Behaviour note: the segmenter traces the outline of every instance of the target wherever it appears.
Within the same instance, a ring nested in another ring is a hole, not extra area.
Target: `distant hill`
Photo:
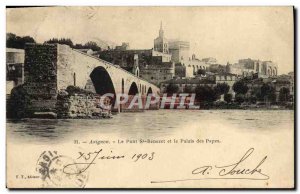
[[[115,42],[103,40],[99,38],[93,37],[95,38],[93,38],[90,40],[96,42],[98,46],[100,46],[102,50],[107,50],[108,48],[112,49],[116,47],[117,45]]]

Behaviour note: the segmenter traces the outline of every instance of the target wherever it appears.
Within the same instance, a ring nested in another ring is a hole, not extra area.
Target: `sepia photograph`
[[[64,6],[42,7],[12,7],[6,6],[6,187],[10,189],[54,189],[61,188],[84,189],[257,189],[295,189],[295,105],[294,6],[210,6]]]

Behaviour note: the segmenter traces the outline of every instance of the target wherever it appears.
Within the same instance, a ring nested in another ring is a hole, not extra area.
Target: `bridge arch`
[[[134,82],[133,81],[129,89],[128,95],[137,95],[135,94],[139,93],[138,87],[136,83]]]
[[[152,94],[153,92],[151,87],[149,87],[147,93],[147,97],[148,95],[148,94]]]
[[[101,66],[97,66],[99,67],[94,68],[90,75],[90,77],[93,83],[96,93],[102,95],[108,93],[113,93],[114,95],[116,94],[114,85],[112,81],[111,77],[105,68]]]

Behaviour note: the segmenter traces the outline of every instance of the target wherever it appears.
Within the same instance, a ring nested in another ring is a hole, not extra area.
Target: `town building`
[[[190,44],[188,41],[176,40],[178,39],[174,40],[169,40],[169,52],[172,56],[171,60],[176,63],[175,68],[175,75],[179,77],[194,77],[196,76],[199,69],[208,70],[210,63],[207,62],[209,62],[198,59],[197,59],[195,54],[193,54],[191,58],[190,53]]]
[[[98,52],[100,58],[104,60],[112,63],[119,66],[124,69],[135,74],[134,65],[134,61],[137,60],[139,74],[138,72],[137,76],[141,77],[154,84],[159,85],[160,82],[168,79],[172,79],[175,75],[175,66],[173,62],[171,62],[171,55],[169,54],[160,52],[153,49],[131,50],[113,49],[115,50],[107,50]]]
[[[232,73],[228,71],[227,72],[226,66],[219,64],[210,64],[208,70],[208,71],[213,73],[222,74],[227,73],[232,74],[234,73]]]
[[[172,61],[176,63],[182,63],[182,64],[189,60],[190,43],[188,41],[176,40],[169,40],[169,51],[172,56]]]
[[[188,60],[184,61],[181,62],[183,63],[176,63],[175,68],[175,75],[179,77],[193,77],[197,76],[199,70],[202,70],[207,71],[209,68],[209,64],[206,63],[196,58],[195,53],[194,55],[193,53],[192,58],[188,58]]]
[[[231,64],[227,64],[227,66],[226,68],[229,74],[230,73],[240,75],[244,77],[251,76],[256,73],[259,78],[264,78],[277,76],[278,72],[278,68],[277,64],[276,64],[271,61],[266,61],[254,60],[249,58],[247,59],[241,59],[237,62],[239,63]]]
[[[207,71],[210,65],[216,63],[216,58],[205,58],[201,60],[197,58],[194,54],[190,57],[190,42],[176,39],[167,39],[161,22],[158,37],[154,39],[154,45],[153,49],[130,49],[129,43],[122,43],[122,45],[118,46],[114,49],[110,50],[104,50],[97,53],[97,57],[117,65],[131,72],[133,67],[133,58],[134,54],[138,54],[140,72],[140,76],[143,77],[152,83],[158,84],[162,81],[169,79],[171,79],[175,76],[180,77],[193,77],[197,76],[197,72],[201,69]],[[161,73],[161,76],[158,74]]]
[[[155,39],[154,40],[154,50],[162,53],[168,54],[169,52],[168,40],[166,39],[164,35],[164,31],[162,25],[162,21],[160,25],[159,36]]]
[[[126,50],[130,50],[130,48],[129,43],[127,43],[123,42],[121,46],[116,46],[115,50],[123,51]]]
[[[215,76],[216,84],[221,83],[219,84],[224,83],[225,83],[229,86],[229,90],[228,93],[232,94],[234,98],[235,94],[235,91],[234,93],[233,87],[234,83],[238,80],[238,78],[236,74],[225,73],[223,74],[216,74]]]
[[[186,91],[189,90],[190,90],[192,94],[194,92],[197,86],[208,86],[212,87],[216,84],[215,80],[206,79],[192,78],[173,78],[173,79],[162,82],[160,86],[161,93],[167,93],[167,88],[169,84],[177,85],[179,89],[177,93],[191,93]]]
[[[161,83],[160,88],[162,93],[166,93],[168,85],[172,84],[177,85],[179,89],[177,93],[191,93],[195,92],[196,87],[199,86],[206,86],[213,87],[217,85],[217,84],[226,83],[229,87],[229,92],[227,92],[233,95],[233,98],[235,94],[233,90],[233,85],[237,80],[238,79],[236,75],[232,74],[211,74],[211,75],[204,77],[184,78],[182,78],[176,77],[170,80],[165,81]]]
[[[206,62],[205,63],[210,65],[217,64],[217,62],[216,58],[210,57],[206,58],[204,58],[200,61]]]
[[[260,90],[263,85],[264,84],[268,84],[275,89],[276,101],[277,102],[279,101],[279,97],[280,91],[282,88],[287,88],[289,91],[289,95],[293,100],[294,96],[294,79],[292,75],[282,75],[278,76],[265,78],[259,78],[247,80],[248,91],[246,95],[248,97],[255,95],[256,92],[260,92]]]
[[[174,77],[175,73],[175,64],[172,62],[163,62],[163,64],[161,65],[148,65],[141,69],[140,73],[140,77],[141,77],[154,84],[158,86],[161,82],[172,79]]]
[[[12,89],[17,86],[24,83],[24,68],[25,52],[23,49],[7,48],[6,49],[6,94],[10,94]]]

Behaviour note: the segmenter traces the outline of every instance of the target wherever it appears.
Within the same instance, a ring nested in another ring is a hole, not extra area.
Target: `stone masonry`
[[[90,110],[95,108],[94,102],[97,97],[89,97],[79,94],[73,96],[68,94],[66,101],[58,99],[58,93],[65,92],[68,86],[77,87],[84,90],[91,87],[91,73],[96,69],[101,68],[101,73],[106,74],[105,78],[110,80],[112,89],[117,93],[128,93],[132,85],[137,85],[138,93],[145,95],[146,91],[150,90],[159,95],[159,88],[143,79],[138,77],[123,69],[110,63],[73,49],[66,45],[52,44],[27,44],[25,50],[24,75],[24,84],[14,90],[13,99],[22,102],[19,110],[23,110],[22,117],[29,117],[49,113],[53,117],[76,117],[80,117],[84,115],[89,116],[92,114]],[[107,85],[103,82],[94,83],[101,88]],[[68,104],[66,112],[60,112],[63,108],[60,106]],[[11,102],[12,106],[18,102]],[[103,77],[103,74],[99,74],[98,77]],[[19,99],[23,95],[22,100]],[[84,108],[87,112],[83,111]]]

